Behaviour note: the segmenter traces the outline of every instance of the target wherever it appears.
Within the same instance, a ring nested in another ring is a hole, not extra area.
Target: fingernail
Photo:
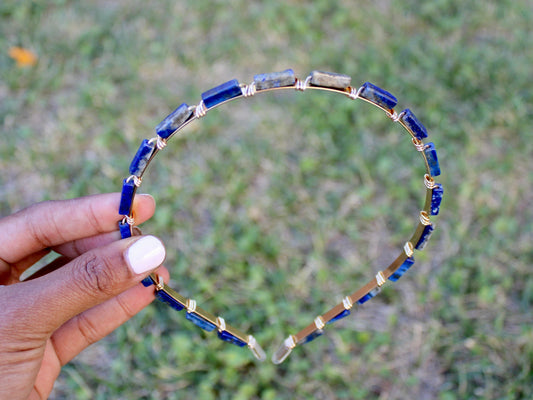
[[[159,267],[165,259],[166,251],[161,241],[157,238],[153,236],[145,236],[134,242],[125,252],[125,257],[131,269],[137,274],[141,274]]]

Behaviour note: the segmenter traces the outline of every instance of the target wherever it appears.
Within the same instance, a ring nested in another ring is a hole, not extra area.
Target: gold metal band
[[[413,262],[414,244],[418,243],[424,235],[425,227],[432,225],[429,217],[432,201],[432,192],[437,185],[431,174],[431,170],[428,158],[425,151],[427,147],[404,119],[404,113],[410,110],[398,113],[392,108],[388,108],[376,101],[369,100],[362,91],[364,86],[358,88],[350,86],[339,88],[313,85],[313,78],[311,74],[303,80],[295,79],[294,84],[278,87],[257,88],[255,81],[248,85],[240,85],[240,94],[209,107],[202,100],[197,105],[186,108],[190,115],[172,132],[167,136],[163,137],[157,136],[149,140],[154,150],[146,161],[147,166],[159,151],[163,150],[167,144],[168,140],[192,122],[205,116],[210,110],[237,98],[254,96],[259,93],[291,89],[299,91],[304,91],[308,89],[332,92],[343,94],[353,100],[360,99],[381,109],[393,121],[403,126],[410,135],[413,145],[423,158],[427,172],[424,176],[424,182],[426,189],[426,198],[424,206],[419,216],[420,222],[410,240],[406,242],[400,255],[386,268],[376,274],[374,278],[352,294],[343,298],[341,302],[322,315],[316,317],[313,322],[296,334],[288,336],[272,358],[275,363],[281,363],[297,345],[308,341],[320,334],[328,324],[347,315],[355,304],[361,304],[376,294],[389,278],[399,270],[406,261]],[[178,307],[185,308],[188,314],[192,313],[197,317],[216,328],[220,334],[228,334],[241,344],[246,344],[257,359],[264,360],[265,354],[252,335],[247,335],[228,324],[222,317],[218,317],[199,307],[195,300],[184,297],[166,285],[160,276],[152,275],[151,278],[155,285],[156,292],[164,293],[165,299]],[[138,175],[131,175],[127,180],[133,180],[135,187],[140,187],[144,170]],[[131,230],[135,222],[132,212],[128,215],[124,215],[122,222],[128,224]]]

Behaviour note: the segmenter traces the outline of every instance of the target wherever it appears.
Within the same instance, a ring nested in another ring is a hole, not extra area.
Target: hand
[[[119,194],[103,194],[72,200],[46,202],[35,205],[0,220],[0,399],[43,399],[48,397],[63,365],[91,344],[101,339],[138,312],[154,299],[154,289],[144,287],[138,283],[163,262],[166,253],[162,243],[153,236],[137,236],[121,240],[117,229]],[[51,250],[62,256],[45,268],[46,274],[20,283],[21,274]],[[155,209],[154,199],[147,195],[136,195],[134,205],[136,222],[140,223],[151,217]],[[157,272],[168,280],[168,272],[162,266]]]

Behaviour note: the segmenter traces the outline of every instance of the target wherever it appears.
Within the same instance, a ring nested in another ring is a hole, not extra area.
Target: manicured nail
[[[125,252],[125,257],[132,270],[137,274],[141,274],[159,267],[165,259],[166,251],[161,241],[157,238],[153,236],[145,236],[134,242]]]

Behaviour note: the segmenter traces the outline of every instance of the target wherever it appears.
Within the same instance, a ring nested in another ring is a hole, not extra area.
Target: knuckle
[[[136,313],[132,308],[130,303],[124,300],[121,296],[116,296],[116,300],[120,308],[124,313],[127,317],[128,319],[133,317]]]
[[[76,319],[77,323],[77,328],[80,333],[86,342],[87,345],[90,345],[96,342],[99,338],[99,330],[95,325],[92,320],[82,313],[78,315]]]
[[[113,289],[121,279],[120,272],[121,268],[116,268],[105,256],[94,254],[86,254],[87,255],[78,258],[81,264],[79,267],[80,272],[76,280],[83,291],[96,294],[96,293],[111,294],[113,293]]]
[[[51,246],[55,242],[54,237],[61,237],[61,232],[54,218],[54,213],[45,211],[53,207],[54,203],[53,201],[46,201],[41,203],[35,204],[28,207],[24,215],[28,233],[29,233],[30,237],[38,243],[44,248]],[[35,218],[38,214],[39,218]]]

